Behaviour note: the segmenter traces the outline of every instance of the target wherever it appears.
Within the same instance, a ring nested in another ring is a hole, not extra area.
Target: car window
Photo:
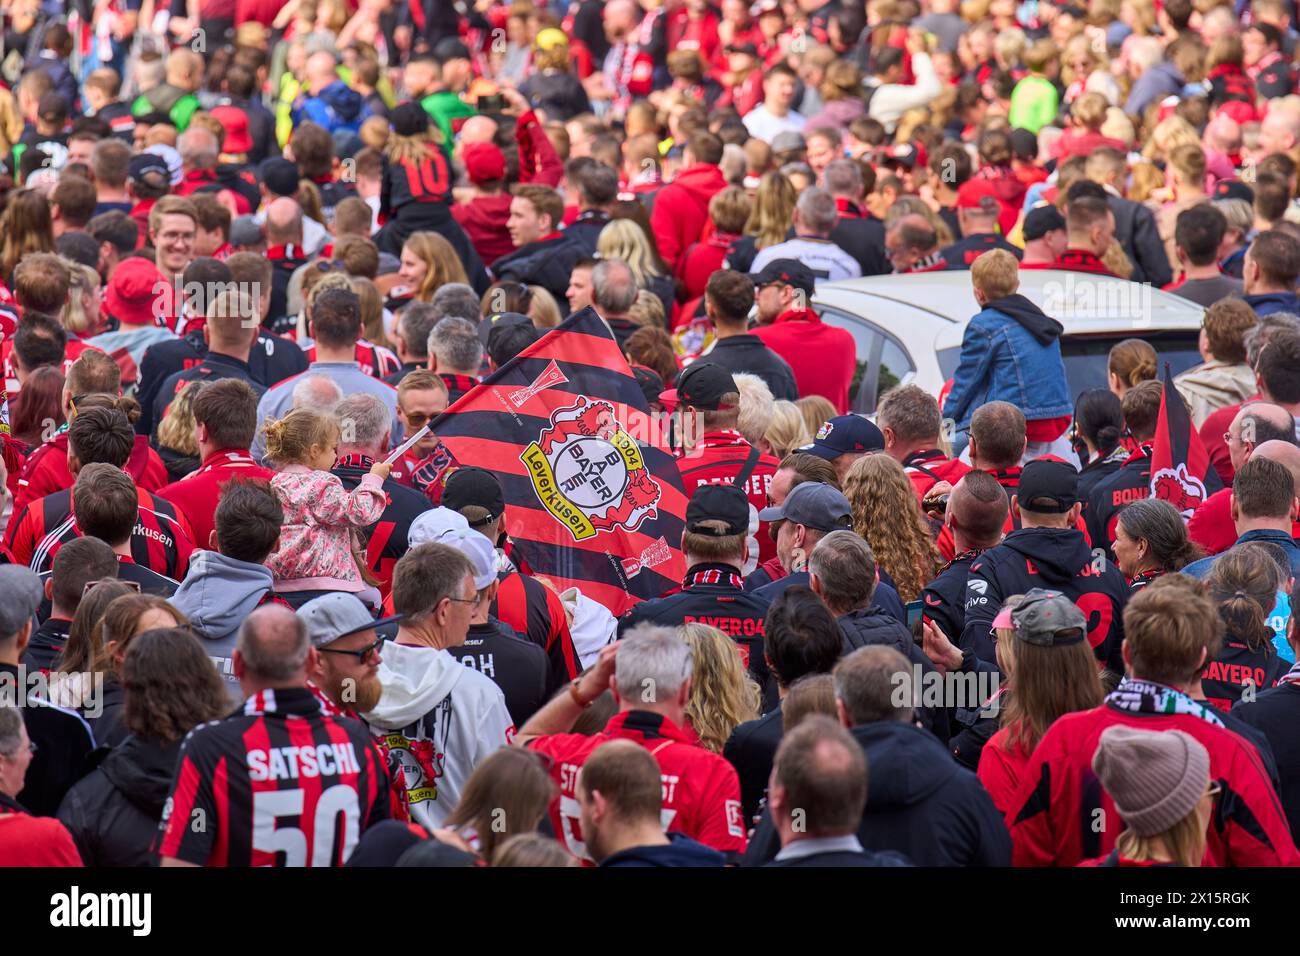
[[[1062,353],[1070,396],[1076,396],[1086,389],[1108,388],[1107,361],[1111,347],[1131,336],[1116,334],[1101,336],[1067,336],[1062,339]],[[1198,334],[1193,331],[1150,332],[1140,336],[1156,349],[1161,363],[1158,374],[1163,377],[1163,362],[1169,362],[1171,374],[1176,375],[1202,362],[1198,347]],[[952,378],[960,358],[960,347],[950,347],[938,351],[936,355],[941,372],[946,380]]]
[[[854,336],[856,347],[856,367],[850,390],[850,407],[852,411],[867,414],[874,413],[880,397],[887,390],[903,381],[915,371],[915,364],[901,344],[887,332],[865,319],[815,303],[814,307],[828,324],[846,329]]]

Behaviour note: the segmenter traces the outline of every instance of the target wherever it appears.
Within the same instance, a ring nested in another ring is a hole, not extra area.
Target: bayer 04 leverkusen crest
[[[459,467],[476,466],[492,471],[502,483],[506,504],[506,528],[517,555],[535,575],[550,577],[561,589],[574,586],[618,615],[642,598],[654,597],[678,585],[685,568],[680,548],[686,500],[676,462],[659,440],[661,430],[610,331],[593,309],[585,309],[566,320],[459,400],[432,427]]]

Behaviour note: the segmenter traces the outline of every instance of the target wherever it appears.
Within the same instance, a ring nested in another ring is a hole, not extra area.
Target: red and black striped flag
[[[660,420],[650,412],[644,396],[611,332],[594,310],[588,307],[570,317],[466,394],[430,426],[459,467],[476,466],[492,471],[501,481],[506,502],[505,525],[516,555],[534,574],[551,577],[561,589],[575,586],[618,616],[641,599],[655,597],[678,585],[685,569],[680,547],[687,501],[676,463],[659,437]]]
[[[1168,363],[1166,363],[1157,429],[1153,445],[1150,472],[1151,497],[1167,500],[1178,509],[1186,521],[1209,496],[1223,487],[1196,430],[1192,426],[1186,405],[1175,388]]]

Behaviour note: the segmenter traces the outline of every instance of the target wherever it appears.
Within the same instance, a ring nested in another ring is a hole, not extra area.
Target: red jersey
[[[755,449],[736,430],[720,430],[705,433],[697,445],[677,461],[685,492],[688,500],[700,484],[734,484]],[[761,453],[756,455],[748,477],[741,486],[754,509],[761,510],[768,506],[767,493],[779,464],[775,457]],[[765,523],[758,530],[760,564],[775,555],[775,544],[766,533]]]
[[[67,465],[68,437],[65,428],[29,455],[19,478],[14,503],[15,510],[38,499],[71,487],[75,480]],[[147,436],[137,435],[125,469],[142,491],[156,491],[168,484],[169,476],[165,464],[151,447]]]
[[[0,345],[0,362],[3,366],[7,398],[12,403],[18,394],[20,388],[16,372],[12,363],[12,352],[13,342],[12,338],[6,337]],[[66,345],[61,370],[66,379],[72,365],[83,352],[89,350],[101,351],[78,339],[70,337]]]
[[[275,473],[261,466],[244,450],[227,449],[214,452],[207,456],[197,470],[159,490],[158,495],[174,504],[190,523],[196,547],[217,550],[210,540],[214,525],[215,510],[219,502],[222,485],[237,477],[270,479]]]
[[[541,647],[547,652],[552,677],[561,682],[574,679],[580,670],[566,614],[560,598],[553,590],[527,574],[516,571],[500,577],[498,591],[491,614],[499,620],[513,628],[520,636]]]
[[[856,367],[856,343],[850,331],[824,323],[817,313],[809,309],[790,311],[777,316],[772,324],[757,327],[753,331],[764,343],[788,363],[793,371],[800,396],[821,395],[833,403],[839,416],[849,411],[849,390]]]
[[[51,570],[53,558],[62,545],[80,536],[73,509],[72,488],[66,488],[14,510],[6,530],[4,546],[14,563],[27,565],[39,573]],[[138,520],[130,541],[132,561],[156,573],[179,581],[183,579],[194,547],[192,533],[188,520],[170,503],[137,486],[139,502]]]
[[[725,759],[698,746],[694,735],[654,712],[633,710],[619,713],[610,719],[604,732],[589,736],[573,733],[542,736],[527,743],[530,748],[551,758],[551,773],[561,792],[550,808],[553,830],[571,853],[583,860],[591,860],[582,837],[576,791],[577,774],[590,753],[610,740],[634,740],[653,754],[661,770],[663,788],[662,823],[667,832],[678,832],[722,852],[739,854],[745,850],[746,842],[737,772]]]
[[[182,744],[178,772],[160,824],[159,855],[202,866],[341,866],[349,858],[365,828],[390,817],[387,767],[363,725],[358,721],[325,713],[313,692],[305,687],[262,691],[249,698],[236,715],[195,728]],[[192,824],[200,817],[208,822],[203,828]]]
[[[375,378],[382,379],[400,370],[402,364],[393,351],[385,347],[374,344],[360,338],[356,343],[355,354],[358,368],[365,374]],[[316,347],[313,345],[304,350],[308,363],[316,363]]]
[[[62,823],[55,819],[29,815],[14,799],[0,793],[0,858],[6,867],[81,867],[83,863],[71,834]]]
[[[1091,768],[1101,732],[1112,726],[1121,725],[1154,732],[1178,728],[1196,738],[1209,752],[1211,778],[1224,786],[1216,806],[1214,825],[1209,827],[1206,862],[1218,866],[1300,866],[1300,859],[1278,797],[1254,745],[1226,728],[1208,709],[1178,694],[1180,712],[1136,712],[1116,706],[1109,701],[1132,687],[1159,687],[1145,682],[1125,682],[1100,708],[1064,715],[1051,726],[1030,757],[1006,820],[1013,842],[1014,866],[1072,866],[1110,852],[1123,828],[1118,811]]]
[[[959,460],[947,458],[941,451],[935,449],[915,452],[903,462],[904,469],[911,481],[919,499],[923,499],[926,493],[939,482],[947,482],[953,486],[972,468]]]
[[[1230,512],[1231,487],[1215,492],[1199,506],[1187,522],[1188,535],[1193,542],[1201,546],[1209,556],[1218,554],[1231,548],[1238,541],[1238,534]],[[1300,523],[1293,523],[1292,537],[1300,540]]]

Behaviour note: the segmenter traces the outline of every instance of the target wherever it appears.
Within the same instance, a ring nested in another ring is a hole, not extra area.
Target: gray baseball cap
[[[1028,643],[1040,646],[1065,646],[1083,641],[1087,635],[1087,618],[1071,599],[1057,591],[1035,588],[1026,593],[1023,600],[1011,613],[1011,620],[1017,638]]]
[[[7,638],[17,634],[32,618],[45,594],[39,577],[26,566],[13,564],[0,565],[0,638]]]
[[[790,491],[782,505],[765,508],[758,515],[760,521],[788,520],[824,532],[852,529],[852,509],[846,497],[838,490],[827,484],[819,482],[803,482]]]
[[[348,635],[402,620],[401,614],[376,620],[362,602],[353,593],[333,592],[306,602],[297,612],[307,628],[310,640],[314,647],[320,648]]]

